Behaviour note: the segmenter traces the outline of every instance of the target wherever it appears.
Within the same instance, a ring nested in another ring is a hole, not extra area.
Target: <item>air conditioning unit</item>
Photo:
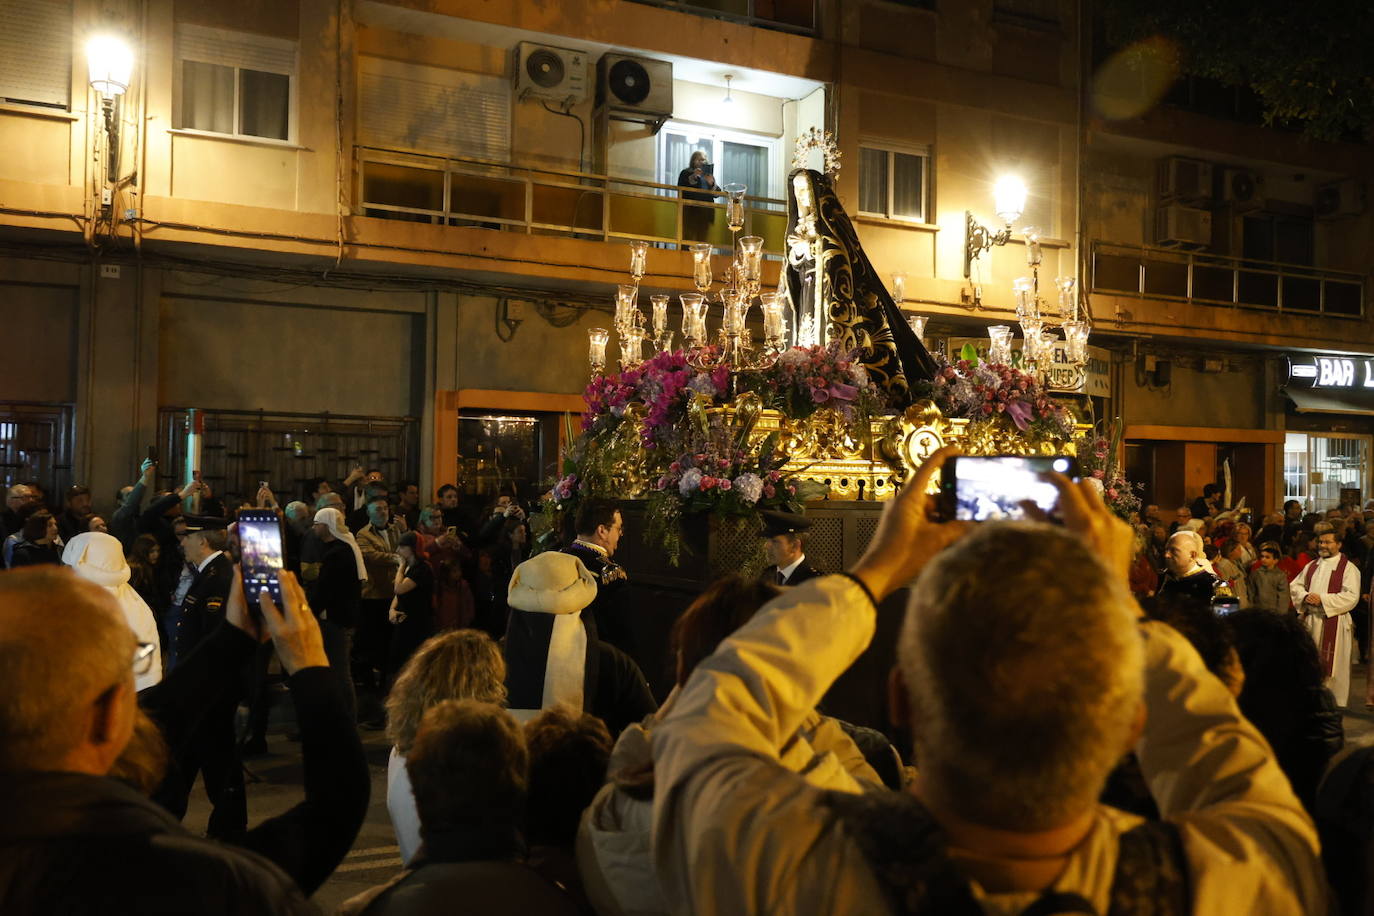
[[[1184,249],[1199,249],[1209,247],[1212,241],[1212,215],[1210,211],[1176,204],[1166,204],[1158,207],[1155,216],[1155,243],[1162,247]]]
[[[1315,216],[1319,219],[1332,219],[1359,215],[1364,212],[1366,204],[1366,187],[1359,179],[1346,179],[1341,181],[1320,186],[1317,190],[1314,201]]]
[[[607,53],[598,62],[597,105],[609,119],[649,123],[656,132],[673,113],[673,71],[672,62]]]
[[[552,100],[567,104],[582,102],[587,98],[588,64],[587,56],[582,52],[521,41],[515,48],[515,90],[518,99],[532,98]]]
[[[1257,173],[1249,170],[1229,168],[1223,171],[1222,188],[1222,199],[1232,207],[1233,211],[1240,213],[1259,211],[1265,209],[1266,202],[1263,192],[1263,177]]]
[[[1180,157],[1167,157],[1157,162],[1157,185],[1158,197],[1161,202],[1206,203],[1213,199],[1213,165],[1205,161]]]

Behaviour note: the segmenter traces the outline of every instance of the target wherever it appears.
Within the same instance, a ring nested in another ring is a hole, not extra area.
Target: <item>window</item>
[[[863,215],[923,223],[927,221],[928,175],[929,151],[918,152],[863,146],[860,150],[859,177],[859,213]]]
[[[296,46],[294,41],[183,24],[176,29],[176,54],[179,67],[178,104],[174,124],[179,128],[287,141],[293,139]]]
[[[1296,499],[1302,503],[1305,511],[1323,512],[1348,501],[1360,506],[1368,497],[1370,440],[1368,436],[1308,434],[1288,432],[1285,437],[1284,459],[1285,500]]]
[[[70,105],[72,61],[72,10],[70,0],[0,0],[0,100],[68,109]]]
[[[718,184],[743,183],[749,196],[782,198],[781,176],[774,174],[778,139],[680,123],[669,122],[659,133],[659,181],[664,184],[675,185],[682,170],[687,169],[693,151],[701,150],[714,166],[714,176]]]
[[[365,57],[359,61],[359,138],[362,145],[502,162],[511,160],[511,83],[509,78]]]

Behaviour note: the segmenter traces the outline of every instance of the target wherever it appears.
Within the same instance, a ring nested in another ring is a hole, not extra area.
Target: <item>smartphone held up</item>
[[[278,574],[284,565],[283,541],[280,523],[274,510],[266,509],[243,509],[238,513],[237,520],[241,559],[240,563],[244,589],[250,608],[255,608],[257,596],[263,588],[267,588],[277,606],[283,607],[282,590]]]
[[[1054,521],[1058,490],[1040,475],[1054,471],[1075,480],[1079,479],[1078,462],[1073,456],[961,456],[952,457],[942,468],[940,499],[940,516],[946,520],[979,521],[1027,519],[1042,515]]]

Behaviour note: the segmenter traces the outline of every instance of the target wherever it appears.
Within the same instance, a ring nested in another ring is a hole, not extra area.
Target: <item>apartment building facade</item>
[[[1367,179],[1364,146],[1321,144],[1168,106],[1110,120],[1093,107],[1095,55],[1085,13],[1071,0],[977,0],[971,3],[810,0],[490,4],[480,0],[209,3],[205,0],[7,0],[0,101],[0,289],[13,372],[0,401],[0,459],[10,480],[88,481],[102,494],[132,475],[148,445],[159,450],[166,484],[184,473],[187,425],[203,431],[201,463],[212,483],[233,491],[264,479],[286,494],[314,475],[340,477],[354,461],[431,487],[459,478],[474,492],[506,479],[532,490],[546,474],[586,376],[586,330],[607,324],[616,286],[627,279],[629,239],[651,240],[643,293],[692,290],[689,238],[729,244],[719,206],[684,200],[673,188],[692,151],[705,152],[720,179],[749,185],[747,229],[780,254],[785,227],[784,184],[797,138],[812,128],[832,131],[842,155],[837,187],[880,274],[904,274],[904,309],[930,316],[929,340],[984,338],[988,324],[1014,323],[1012,281],[1027,272],[1022,226],[1039,227],[1043,277],[1076,276],[1094,318],[1091,400],[1098,415],[1124,417],[1136,466],[1161,498],[1191,487],[1229,457],[1265,506],[1281,495],[1286,436],[1331,434],[1331,414],[1298,413],[1279,391],[1285,357],[1374,349],[1364,316],[1369,267],[1369,214],[1350,201],[1318,220],[1313,195]],[[996,229],[991,186],[1004,173],[1021,175],[1029,197],[1009,242],[980,254],[965,275],[967,213]],[[98,33],[119,33],[137,50],[128,89],[110,105],[89,83],[85,42]],[[1211,166],[1209,194],[1158,183],[1160,163],[1177,159]],[[1266,204],[1241,211],[1217,191],[1234,171],[1262,177]],[[1241,228],[1201,244],[1173,237],[1205,218]],[[1350,443],[1373,431],[1348,413]],[[1249,276],[1276,277],[1273,302]],[[1229,268],[1235,296],[1211,296]]]

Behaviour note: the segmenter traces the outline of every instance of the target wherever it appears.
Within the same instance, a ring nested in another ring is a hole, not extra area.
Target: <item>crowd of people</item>
[[[949,450],[937,452],[886,509],[865,552],[849,570],[827,576],[805,562],[805,519],[771,517],[764,533],[774,568],[759,581],[731,575],[706,585],[672,628],[670,693],[656,698],[632,654],[636,595],[614,558],[626,521],[614,504],[585,500],[562,547],[533,553],[525,511],[509,493],[474,511],[451,484],[424,506],[418,488],[358,467],[345,481],[315,480],[284,506],[265,484],[251,500],[217,496],[200,480],[157,494],[150,461],[106,521],[93,517],[89,493],[74,487],[54,515],[40,490],[16,484],[1,515],[7,567],[0,588],[0,760],[6,820],[0,827],[0,912],[313,912],[309,899],[350,850],[367,810],[371,783],[359,728],[382,728],[390,745],[385,799],[405,868],[397,877],[344,903],[345,914],[990,913],[1374,913],[1374,767],[1368,747],[1344,748],[1332,667],[1357,601],[1374,529],[1347,512],[1266,520],[1258,538],[1210,492],[1170,527],[1148,506],[1135,529],[1113,516],[1093,487],[1054,476],[1060,522],[939,522],[926,494]],[[240,757],[261,748],[276,669],[290,698],[304,762],[303,801],[280,815],[250,826]],[[881,614],[904,613],[889,685],[886,734],[827,716],[825,694],[871,643]],[[242,508],[277,510],[284,540],[280,596],[244,593],[235,518]],[[180,825],[198,774],[214,807],[204,838]],[[907,590],[904,612],[887,599]]]

